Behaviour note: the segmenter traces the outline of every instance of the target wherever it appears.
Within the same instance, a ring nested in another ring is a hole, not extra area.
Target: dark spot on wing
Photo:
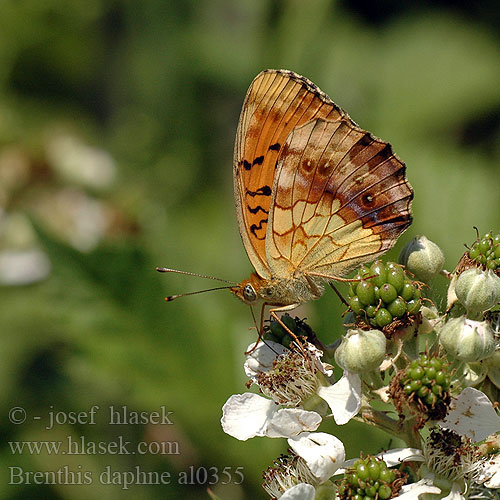
[[[246,170],[250,170],[252,166],[247,160],[244,160],[243,162],[243,166],[245,169]]]
[[[408,223],[408,215],[404,216],[400,215],[401,216],[396,216],[392,218],[391,219],[391,223],[396,223],[394,224],[403,223]]]
[[[264,240],[265,238],[265,233],[264,236],[260,237],[257,235],[257,231],[259,231],[263,229],[263,225],[268,223],[268,219],[262,219],[261,221],[260,219],[259,225],[253,224],[250,227],[250,231],[256,238],[260,240]]]
[[[272,144],[268,149],[274,151],[279,151],[281,147],[282,146],[278,143],[274,143],[276,144]]]
[[[250,207],[250,205],[247,205],[249,211],[254,214],[259,213],[257,212],[261,211],[266,214],[270,213],[259,205],[254,208]]]
[[[394,155],[390,144],[386,144],[384,148],[380,151],[377,153],[376,157],[381,159],[386,160]]]
[[[252,166],[255,165],[260,165],[262,164],[264,160],[264,156],[263,155],[258,157],[253,160]]]
[[[246,194],[251,196],[253,197],[258,195],[269,196],[270,196],[272,191],[270,187],[268,185],[262,186],[264,187],[259,188],[255,191],[251,191],[247,188],[246,190]]]
[[[362,202],[365,207],[370,207],[374,206],[375,202],[375,197],[369,193],[365,193],[362,197]]]
[[[373,141],[374,140],[372,135],[368,132],[366,132],[351,148],[349,152],[349,158],[353,158],[358,154],[365,148],[370,145]]]
[[[373,142],[373,138],[369,132],[366,132],[358,142],[358,144],[362,146],[366,146]]]

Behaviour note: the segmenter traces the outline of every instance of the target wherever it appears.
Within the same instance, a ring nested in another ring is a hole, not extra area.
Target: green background
[[[425,234],[444,249],[447,269],[452,270],[464,249],[463,244],[475,240],[474,228],[500,230],[499,173],[500,145],[500,59],[498,28],[500,16],[497,2],[420,2],[418,8],[401,2],[268,1],[70,0],[0,1],[0,255],[37,248],[51,260],[49,276],[23,285],[5,282],[0,288],[0,496],[5,499],[174,498],[207,498],[206,485],[179,485],[178,474],[191,468],[244,468],[244,484],[212,487],[224,499],[267,498],[260,486],[261,471],[286,449],[286,441],[257,438],[241,443],[223,433],[219,422],[223,403],[232,393],[245,392],[244,351],[255,338],[250,311],[226,292],[213,292],[165,304],[163,296],[207,288],[207,280],[178,275],[159,275],[154,267],[166,266],[240,281],[252,271],[240,240],[232,201],[232,148],[241,104],[252,78],[264,68],[287,68],[309,77],[345,109],[360,126],[387,140],[406,163],[408,178],[415,189],[414,222],[390,255],[396,259],[398,250],[416,234]],[[8,441],[66,440],[68,436],[106,443],[117,440],[178,443],[180,454],[115,455],[12,454]],[[342,333],[339,300],[331,291],[301,312],[325,342],[331,342]],[[11,466],[26,471],[55,471],[66,466],[73,471],[91,471],[94,479],[90,485],[8,485]],[[170,471],[171,485],[138,485],[126,490],[96,480],[107,465],[117,471]],[[351,423],[342,428],[324,427],[344,439],[348,457],[394,445],[385,434],[369,435],[359,424]],[[110,405],[134,411],[171,411],[172,425],[108,425]],[[94,404],[100,407],[94,425],[66,423],[47,431],[49,412],[88,412]],[[9,423],[9,409],[19,406],[28,412],[24,425]],[[442,306],[445,288],[444,278],[436,281]]]

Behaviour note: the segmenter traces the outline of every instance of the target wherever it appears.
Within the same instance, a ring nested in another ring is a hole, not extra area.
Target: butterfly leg
[[[275,308],[274,308],[269,311],[271,316],[277,321],[294,340],[301,350],[307,359],[307,356],[303,347],[302,343],[299,339],[284,323],[281,319],[276,313],[281,312],[285,312],[290,311],[298,307],[301,303],[292,304]]]
[[[266,305],[267,304],[263,303],[261,308],[260,319],[260,325],[258,329],[257,330],[258,335],[258,339],[254,346],[248,351],[245,352],[245,355],[248,355],[254,352],[254,351],[257,347],[259,345],[260,341],[264,342],[263,335],[264,312]],[[256,325],[255,317],[253,313],[253,309],[251,309],[254,320],[255,326],[257,329],[257,323]]]

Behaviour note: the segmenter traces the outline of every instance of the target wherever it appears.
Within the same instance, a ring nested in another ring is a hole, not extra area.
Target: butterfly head
[[[237,297],[245,303],[249,305],[253,305],[257,304],[261,297],[259,293],[261,286],[260,282],[262,279],[257,275],[253,273],[248,279],[244,280],[237,285],[230,288],[231,292]]]

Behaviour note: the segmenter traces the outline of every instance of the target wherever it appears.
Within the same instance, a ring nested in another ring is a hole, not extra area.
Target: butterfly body
[[[265,70],[256,77],[249,88],[242,108],[236,137],[233,170],[236,211],[243,243],[256,272],[231,290],[238,298],[251,305],[259,303],[283,310],[322,296],[324,280],[344,276],[362,263],[373,260],[393,246],[399,235],[411,224],[411,201],[414,193],[405,176],[405,165],[393,152],[390,145],[362,129],[322,91],[306,78],[285,70]]]

